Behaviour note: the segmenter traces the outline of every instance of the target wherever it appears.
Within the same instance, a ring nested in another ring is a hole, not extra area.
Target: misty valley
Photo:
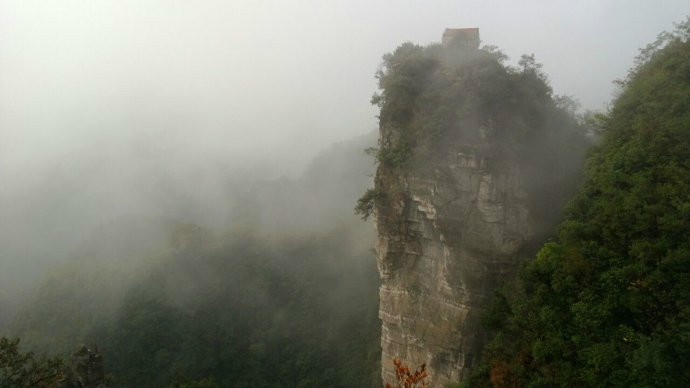
[[[35,2],[0,4],[0,35],[17,37],[0,41],[0,235],[0,388],[8,387],[304,387],[468,388],[488,387],[688,387],[690,379],[690,18],[660,9],[642,16],[658,33],[592,42],[592,51],[566,50],[547,39],[550,32],[566,35],[564,25],[527,26],[538,34],[500,32],[498,14],[483,5],[457,20],[450,4],[422,7],[401,2],[398,15],[426,15],[429,21],[409,29],[419,44],[394,33],[410,20],[384,16],[392,5],[253,5],[234,3],[96,5],[76,1],[48,12]],[[602,96],[595,51],[598,44],[633,49],[634,59],[612,50],[609,57],[620,63],[608,96]],[[542,11],[564,24],[572,11],[574,20],[589,21],[599,11],[624,27],[630,20],[589,4],[577,12],[564,5]],[[472,20],[473,15],[488,27],[439,28],[439,21]],[[589,84],[584,105],[567,89]],[[351,27],[375,24],[363,15],[384,20],[377,31]],[[256,25],[280,20],[285,34]],[[589,64],[555,65],[577,57]]]
[[[109,382],[112,374],[112,384],[128,386],[372,386],[378,379],[380,325],[377,316],[377,273],[372,251],[373,229],[353,215],[352,206],[369,183],[372,161],[362,151],[376,141],[373,134],[333,145],[316,157],[299,179],[258,182],[242,185],[242,193],[227,193],[228,198],[239,198],[228,216],[240,226],[223,234],[179,219],[138,216],[111,221],[92,232],[70,259],[51,270],[34,295],[16,309],[16,314],[7,324],[10,331],[22,339],[22,346],[55,354],[71,354],[82,343],[103,354],[103,374],[86,384]],[[228,190],[238,186],[228,183]]]

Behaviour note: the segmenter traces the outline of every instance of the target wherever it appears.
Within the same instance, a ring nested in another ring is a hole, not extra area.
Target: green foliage
[[[330,233],[312,238],[294,239],[276,242],[249,235],[231,237],[218,247],[202,246],[170,258],[128,293],[113,324],[91,335],[100,339],[108,372],[113,374],[115,386],[152,386],[207,387],[219,386],[268,387],[345,387],[378,385],[380,324],[377,317],[376,269],[368,251],[353,250],[351,229],[339,228]]]
[[[63,362],[61,358],[57,357],[49,358],[44,356],[40,357],[36,357],[33,352],[22,352],[19,348],[19,338],[11,339],[0,337],[0,387],[14,387],[21,388],[28,387],[45,387],[54,386],[62,376],[62,370]]]
[[[98,289],[84,286],[100,279],[69,271],[64,272],[67,277],[52,276],[48,284],[60,298],[44,292],[21,321],[30,325],[21,333],[47,347],[56,345],[42,341],[53,333],[68,336],[57,343],[70,342],[73,349],[77,340],[97,345],[104,357],[104,366],[115,387],[223,387],[232,386],[255,387],[375,386],[379,384],[380,323],[378,319],[377,272],[370,251],[370,240],[361,241],[361,223],[353,221],[312,237],[266,238],[236,232],[217,242],[202,237],[208,233],[201,228],[185,226],[174,231],[171,250],[125,285],[124,297],[113,302],[111,315],[88,314],[89,308],[98,302],[109,303],[114,299],[103,299]],[[48,317],[48,327],[39,326],[41,317]],[[85,311],[73,305],[83,301]],[[65,323],[75,326],[67,330],[60,326]]]
[[[215,380],[208,378],[204,378],[200,380],[179,383],[175,383],[171,386],[174,388],[220,388],[221,386]]]
[[[599,121],[604,127],[602,143],[588,161],[585,181],[560,227],[558,239],[545,245],[534,259],[520,272],[518,292],[503,296],[485,320],[495,329],[495,336],[485,350],[484,360],[464,384],[468,386],[571,387],[576,386],[599,387],[678,387],[690,385],[690,301],[690,245],[688,239],[690,224],[690,70],[689,22],[681,26],[682,34],[663,34],[660,41],[644,50],[625,82],[611,112]]]
[[[355,208],[355,213],[361,216],[363,220],[367,220],[373,213],[375,206],[375,201],[381,198],[382,194],[381,192],[376,190],[377,189],[370,188],[358,199],[357,204]]]
[[[381,91],[371,101],[380,107],[380,126],[381,134],[377,162],[394,167],[401,167],[421,145],[427,152],[418,156],[427,158],[440,143],[459,135],[471,140],[484,136],[516,150],[530,148],[532,138],[545,136],[549,132],[577,131],[577,124],[562,115],[570,112],[561,108],[553,97],[547,79],[533,55],[523,55],[519,68],[510,68],[502,64],[506,57],[492,45],[479,50],[450,48],[438,45],[423,47],[405,43],[396,49],[394,53],[384,56],[383,68],[377,74]]]
[[[97,238],[117,247],[114,258],[84,254],[84,259],[60,266],[23,308],[12,333],[22,336],[22,344],[41,351],[66,352],[79,343],[97,344],[113,386],[132,387],[298,387],[313,386],[351,387],[380,385],[380,322],[378,318],[377,269],[371,253],[372,235],[352,214],[351,204],[370,182],[371,161],[362,157],[360,150],[375,141],[370,135],[332,146],[313,161],[299,180],[260,181],[238,190],[243,199],[234,204],[241,210],[232,213],[232,221],[237,227],[222,237],[192,224],[165,221],[155,224],[155,234],[128,222],[124,224],[132,234],[145,238],[160,234],[163,242],[148,244],[146,250],[130,250],[129,240],[112,242],[112,234],[98,233]]]

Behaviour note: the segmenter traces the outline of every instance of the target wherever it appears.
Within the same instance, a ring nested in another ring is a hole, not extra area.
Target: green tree
[[[63,360],[58,357],[49,358],[44,356],[36,357],[33,352],[22,352],[19,347],[20,339],[9,339],[5,337],[0,337],[0,387],[15,387],[19,388],[38,387],[45,387],[54,386],[62,376]]]
[[[690,42],[690,23],[686,21],[675,34],[662,34],[657,42],[644,50],[626,79],[620,82],[622,90],[611,111],[598,119],[602,126],[602,143],[592,154],[587,164],[586,178],[560,227],[557,239],[544,245],[534,260],[528,262],[520,273],[517,286],[504,291],[486,317],[487,327],[495,329],[495,336],[485,350],[484,359],[467,381],[465,386],[524,387],[650,387],[678,387],[690,385],[690,275],[690,179]]]

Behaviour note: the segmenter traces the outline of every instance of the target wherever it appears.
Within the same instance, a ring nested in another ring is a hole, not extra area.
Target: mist
[[[690,12],[687,1],[648,2],[586,1],[570,4],[539,2],[400,1],[294,2],[264,1],[47,1],[0,1],[0,332],[14,323],[24,304],[49,290],[45,282],[71,265],[89,272],[92,264],[120,273],[102,293],[119,300],[125,297],[124,287],[151,276],[148,270],[175,251],[174,234],[190,224],[208,234],[211,247],[223,246],[228,234],[261,236],[272,244],[292,238],[306,239],[343,227],[352,246],[342,251],[358,263],[373,245],[372,224],[362,223],[351,211],[362,192],[372,184],[373,160],[362,151],[376,144],[377,110],[370,102],[382,56],[407,40],[422,45],[438,42],[445,27],[479,27],[483,45],[497,45],[515,65],[522,54],[533,53],[547,75],[555,94],[579,100],[581,110],[604,111],[618,90],[611,80],[624,77],[639,48],[654,40],[657,34]],[[358,287],[362,280],[354,278],[340,290]]]

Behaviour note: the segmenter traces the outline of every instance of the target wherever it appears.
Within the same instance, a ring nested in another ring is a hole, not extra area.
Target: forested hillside
[[[483,361],[464,386],[525,387],[679,387],[690,385],[690,249],[688,238],[690,227],[690,25],[687,20],[674,34],[661,34],[659,40],[645,49],[625,80],[619,82],[621,90],[609,113],[598,117],[602,141],[588,160],[585,182],[571,204],[556,239],[546,244],[521,272],[516,287],[507,287],[497,297],[484,323],[495,332],[493,340],[485,349]]]
[[[342,226],[317,237],[276,241],[249,235],[238,235],[212,248],[197,245],[196,230],[179,237],[191,240],[165,264],[151,272],[142,282],[129,290],[113,322],[103,329],[91,333],[92,341],[99,341],[109,371],[117,386],[164,386],[202,380],[213,386],[277,387],[328,386],[371,386],[377,357],[378,321],[376,314],[376,272],[367,247],[359,245],[354,230]]]
[[[111,382],[114,387],[227,386],[259,387],[378,386],[380,325],[377,315],[377,273],[372,251],[371,227],[352,214],[352,202],[370,180],[371,161],[362,151],[374,142],[370,135],[334,145],[319,155],[300,178],[258,182],[230,189],[229,201],[235,202],[229,231],[218,231],[174,220],[131,220],[123,224],[111,224],[91,238],[107,240],[119,248],[104,256],[102,243],[94,242],[96,249],[84,249],[74,261],[57,267],[14,321],[11,334],[21,337],[23,348],[58,355],[73,351],[81,343],[98,347]],[[152,244],[143,249],[138,241],[153,236],[167,235],[165,245]]]

